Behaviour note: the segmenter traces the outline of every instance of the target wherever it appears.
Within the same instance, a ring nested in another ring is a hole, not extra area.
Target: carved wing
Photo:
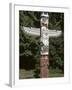
[[[32,28],[28,27],[23,27],[23,31],[31,35],[41,36],[40,35],[40,28],[36,28],[30,27]]]
[[[28,27],[23,27],[22,30],[27,33],[31,35],[33,35],[40,36],[40,28],[36,28],[30,27],[32,28]],[[48,30],[49,37],[57,37],[61,35],[62,33],[61,29],[60,31],[58,30]]]
[[[49,30],[49,37],[57,37],[61,35],[62,33],[62,31],[60,30]]]

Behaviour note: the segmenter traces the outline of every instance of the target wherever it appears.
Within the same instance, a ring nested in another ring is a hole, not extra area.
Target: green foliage
[[[40,12],[36,12],[28,11],[19,11],[19,16],[20,26],[35,27],[40,27],[40,19],[39,21],[40,17]]]
[[[53,29],[57,30],[61,30],[64,31],[64,13],[57,13],[53,12],[55,13],[49,13],[49,17],[50,15],[49,20],[49,28],[55,30]]]
[[[31,63],[34,63],[35,64],[34,62],[37,62],[37,59],[39,61],[39,56],[40,56],[40,37],[36,37],[36,36],[31,36],[29,34],[25,33],[21,30],[21,27],[19,32],[20,33],[19,36],[20,38],[19,38],[19,51],[20,52],[19,55],[20,55],[20,62],[22,61],[23,62],[25,63],[24,61],[26,61],[26,62],[28,61],[31,60]],[[20,68],[22,66],[23,63],[20,63]],[[35,67],[34,64],[33,67]],[[31,64],[29,65],[30,66]],[[29,57],[31,57],[29,58]],[[28,59],[30,59],[28,60]],[[32,61],[33,60],[33,62]],[[23,58],[22,57],[23,57]],[[29,67],[30,68],[30,67]]]
[[[64,72],[64,41],[63,36],[55,38],[50,38],[50,41],[49,52],[50,66],[53,68],[57,68],[63,71],[61,72]]]

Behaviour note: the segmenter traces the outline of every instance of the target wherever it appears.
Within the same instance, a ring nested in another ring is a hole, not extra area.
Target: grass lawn
[[[64,73],[63,73],[59,70],[54,70],[56,69],[52,70],[49,70],[49,74],[48,77],[64,77]]]
[[[35,78],[34,75],[34,70],[30,70],[20,69],[19,74],[19,79],[28,79]],[[64,75],[61,71],[57,70],[49,70],[49,74],[48,76],[49,78],[52,77],[50,78],[57,77],[64,77]]]
[[[19,74],[19,79],[25,79],[34,78],[34,72],[33,74],[34,70],[30,70],[20,69]]]

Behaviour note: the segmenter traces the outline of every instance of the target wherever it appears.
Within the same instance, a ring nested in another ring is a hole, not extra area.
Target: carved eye
[[[47,21],[46,20],[46,18],[43,18],[43,22]]]

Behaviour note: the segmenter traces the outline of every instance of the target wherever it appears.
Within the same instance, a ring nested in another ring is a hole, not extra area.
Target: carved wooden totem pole
[[[49,40],[48,29],[48,25],[49,17],[48,13],[42,13],[41,16],[41,40],[42,44],[41,48],[41,52],[40,65],[40,77],[48,77],[48,73],[49,59],[49,54],[48,56],[49,52]]]

